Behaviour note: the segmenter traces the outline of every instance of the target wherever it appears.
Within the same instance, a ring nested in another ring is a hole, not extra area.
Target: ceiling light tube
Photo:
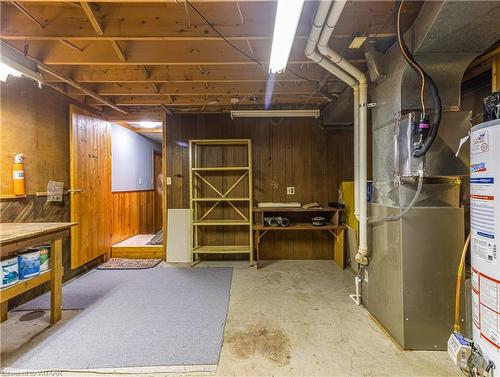
[[[286,67],[288,60],[295,36],[296,31],[299,21],[304,1],[305,0],[278,0],[276,16],[273,37],[271,54],[269,72],[273,73],[282,72]]]
[[[231,118],[255,118],[278,117],[308,117],[317,118],[321,115],[319,110],[231,110]]]

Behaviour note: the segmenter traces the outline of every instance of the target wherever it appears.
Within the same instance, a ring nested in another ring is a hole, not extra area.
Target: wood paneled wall
[[[1,138],[0,143],[1,173],[1,194],[9,195],[12,191],[11,176],[11,168],[13,156],[21,152],[26,155],[25,169],[26,175],[25,182],[28,195],[26,198],[6,199],[0,200],[0,222],[53,222],[70,220],[70,209],[69,196],[65,195],[61,203],[46,201],[46,197],[38,197],[32,194],[38,191],[45,191],[49,180],[63,181],[68,188],[69,183],[69,124],[68,107],[72,101],[58,92],[46,87],[40,88],[29,79],[9,77],[7,81],[0,84],[0,120]],[[63,242],[63,251],[64,281],[69,280],[100,263],[100,259],[95,260],[77,269],[70,269],[70,241],[66,238]],[[9,307],[15,307],[47,291],[49,286],[43,285],[9,301]]]
[[[155,234],[155,221],[154,190],[144,191],[112,192],[113,219],[112,236],[112,245],[138,234]]]
[[[48,180],[60,181],[64,182],[67,188],[69,181],[69,141],[68,108],[70,100],[51,89],[45,88],[40,89],[32,80],[9,77],[6,82],[1,84],[1,130],[0,153],[2,166],[0,179],[1,179],[0,193],[5,195],[12,194],[12,164],[14,156],[18,153],[23,153],[25,157],[25,182],[27,194],[33,194],[39,191],[46,192]]]
[[[167,148],[168,176],[172,176],[172,183],[168,188],[168,208],[189,208],[188,139],[220,138],[249,138],[253,142],[254,192],[255,203],[263,201],[297,201],[302,203],[315,202],[326,205],[330,201],[338,200],[338,190],[341,180],[353,180],[353,131],[328,131],[320,129],[316,120],[293,118],[279,120],[261,119],[239,119],[231,120],[228,114],[204,114],[200,115],[182,115],[170,116],[167,121]],[[331,235],[321,232],[274,232],[263,237],[261,252],[264,259],[332,259],[333,241]],[[294,186],[296,195],[286,195],[286,186]]]

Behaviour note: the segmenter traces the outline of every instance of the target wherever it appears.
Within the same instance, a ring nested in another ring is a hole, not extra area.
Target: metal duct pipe
[[[328,46],[328,42],[332,34],[346,3],[346,0],[336,0],[330,10],[327,21],[323,28],[317,45],[319,52],[333,63],[344,70],[355,78],[359,84],[359,180],[358,184],[359,190],[358,198],[359,206],[359,246],[356,261],[362,265],[368,265],[368,259],[367,230],[368,225],[367,218],[367,202],[366,198],[367,182],[367,82],[365,74]]]

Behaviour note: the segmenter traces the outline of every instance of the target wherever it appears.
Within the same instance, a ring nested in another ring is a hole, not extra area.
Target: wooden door
[[[76,268],[102,255],[109,257],[111,246],[111,213],[112,209],[111,186],[111,124],[89,112],[71,104],[70,109],[70,149],[71,221],[78,222],[78,226],[71,228],[71,268]]]
[[[154,191],[155,221],[155,233],[162,229],[163,219],[162,212],[163,214],[163,192],[162,155],[160,152],[154,151],[153,155],[154,169]]]

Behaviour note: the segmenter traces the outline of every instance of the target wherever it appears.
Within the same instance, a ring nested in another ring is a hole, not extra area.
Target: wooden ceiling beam
[[[119,43],[115,40],[111,42],[114,50],[120,61],[120,62],[125,63],[127,62],[127,59],[125,54]]]
[[[95,31],[98,35],[103,35],[103,29],[99,21],[93,11],[91,7],[90,2],[80,2],[81,7],[85,13]]]
[[[83,42],[78,45],[83,48],[85,52],[70,51],[59,43],[54,41],[31,41],[30,46],[30,53],[47,64],[54,65],[144,65],[150,66],[155,65],[200,65],[204,67],[208,65],[256,65],[256,63],[224,42],[202,42],[198,41],[189,43],[179,42],[130,42],[127,47],[126,61],[121,61],[113,49],[110,49],[109,42]],[[252,46],[255,59],[263,64],[267,65],[271,48],[271,41],[253,41]],[[292,48],[289,61],[292,64],[311,64],[310,60],[305,57],[304,52],[306,40],[296,40]],[[345,54],[347,59],[353,62],[365,62],[363,51],[348,49]],[[330,45],[338,50],[345,50],[350,40],[335,40]],[[249,50],[246,41],[232,42],[242,50]],[[24,41],[11,41],[11,44],[22,50]]]
[[[45,3],[30,3],[30,13],[39,20],[44,20],[45,27],[42,31],[38,25],[24,22],[25,16],[8,3],[2,6],[2,22],[0,26],[0,33],[4,39],[15,40],[71,39],[92,40],[99,40],[99,35],[106,39],[129,40],[177,40],[181,41],[200,40],[221,40],[220,36],[216,34],[202,18],[195,14],[191,14],[191,27],[186,29],[184,1],[178,0],[177,4],[143,2],[138,1],[127,3],[108,4],[98,1],[98,7],[91,7],[93,19],[103,21],[104,25],[98,21],[102,34],[98,34],[81,8],[59,3],[49,6]],[[272,39],[276,1],[268,2],[241,3],[241,10],[244,15],[243,23],[235,2],[200,5],[200,9],[228,40],[268,40]],[[335,29],[334,38],[349,39],[355,34],[361,33],[368,37],[377,37],[394,36],[390,20],[391,2],[382,2],[357,1],[348,3]],[[296,33],[297,39],[307,39],[316,8],[316,1],[304,4],[301,20]],[[403,24],[407,25],[418,12],[420,7],[420,2],[407,2],[403,16]]]
[[[37,59],[29,55],[25,57],[36,63],[39,70],[46,72],[55,77],[77,89],[81,91],[83,94],[91,97],[99,103],[101,103],[119,112],[126,114],[127,112],[116,105],[112,102],[102,97],[70,78],[61,74],[49,66],[45,64]],[[23,54],[23,52],[3,41],[0,43],[7,48],[9,48],[15,51],[19,54]]]
[[[45,25],[43,24],[36,18],[21,4],[17,1],[11,1],[12,5],[27,17],[33,22],[38,25],[41,29],[45,29]]]
[[[226,83],[267,82],[268,74],[257,65],[247,66],[243,70],[238,66],[205,66],[201,73],[196,66],[157,66],[147,67],[145,72],[143,66],[134,66],[129,66],[52,66],[59,72],[73,78],[77,81],[83,83],[104,83],[108,82],[133,83],[155,82],[160,83],[181,83],[185,82],[192,83]],[[315,64],[311,63],[302,65],[298,64],[288,64],[290,68],[305,78],[318,81],[324,77],[326,71]],[[305,81],[288,71],[278,74],[275,78],[277,82],[298,82]],[[49,82],[58,80],[48,75],[44,79]],[[355,64],[359,68],[363,68],[363,64]]]
[[[180,106],[198,106],[230,105],[235,105],[231,100],[232,96],[174,96],[171,103],[167,96],[127,96],[116,98],[114,103],[118,106],[157,106],[164,105],[170,108]],[[271,104],[284,104],[305,103],[306,101],[310,103],[323,103],[327,101],[321,96],[317,96],[308,94],[300,95],[287,95],[289,94],[279,95],[272,95]],[[254,101],[247,97],[240,97],[238,104],[262,104],[266,101],[265,96],[260,96]],[[92,99],[88,104],[98,104],[99,101]]]
[[[29,0],[30,2],[35,3],[46,3],[50,4],[63,3],[74,3],[74,1],[68,0]],[[191,2],[196,3],[234,3],[236,0],[190,0]],[[140,2],[140,0],[99,0],[99,3],[136,3]],[[179,0],[147,0],[147,2],[152,3],[178,3]],[[277,0],[238,0],[241,3],[247,3],[270,2],[274,2]],[[84,0],[79,2],[80,4],[91,3],[95,2],[95,0]],[[317,0],[304,0],[307,2],[313,2]],[[0,2],[6,2],[9,0],[0,0]]]
[[[170,95],[173,96],[186,96],[193,95],[197,96],[206,95],[253,95],[251,94],[263,95],[267,91],[279,94],[306,94],[313,93],[316,89],[316,83],[303,81],[281,82],[269,88],[266,82],[221,83],[194,83],[190,82],[174,83],[163,83],[161,87],[154,82],[146,83],[125,83],[118,85],[111,83],[86,85],[84,86],[102,96],[124,96],[137,95],[160,96]]]

